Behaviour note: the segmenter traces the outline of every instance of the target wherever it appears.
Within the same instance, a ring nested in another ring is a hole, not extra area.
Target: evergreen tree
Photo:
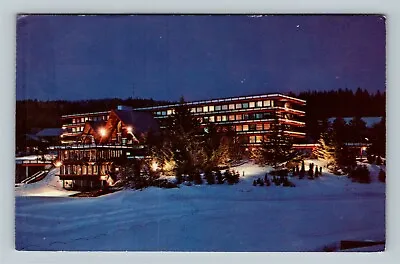
[[[280,115],[275,112],[274,115],[274,120],[271,126],[271,132],[268,136],[263,138],[260,151],[261,159],[264,164],[274,166],[272,167],[276,169],[280,163],[282,163],[294,158],[298,154],[292,147],[292,138],[285,134],[286,127],[279,119]]]

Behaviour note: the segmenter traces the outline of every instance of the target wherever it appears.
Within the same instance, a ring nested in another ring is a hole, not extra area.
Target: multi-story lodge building
[[[53,146],[49,148],[58,151],[58,164],[60,171],[58,175],[63,182],[63,187],[67,189],[87,189],[98,188],[103,186],[112,185],[117,180],[116,176],[119,165],[129,158],[145,158],[146,153],[143,143],[146,136],[149,131],[158,132],[159,128],[158,123],[149,112],[135,111],[131,108],[127,107],[118,107],[117,109],[106,112],[70,115],[68,122],[64,127],[71,128],[71,132],[67,131],[62,135],[62,139],[67,135],[73,139],[64,142],[59,146]],[[83,122],[83,130],[80,127]],[[109,113],[105,117],[104,113]],[[64,115],[63,120],[67,120]],[[76,128],[80,128],[77,132]]]
[[[277,117],[280,123],[284,124],[285,129],[285,133],[293,138],[295,142],[303,142],[305,137],[304,129],[305,125],[302,119],[305,115],[304,111],[298,109],[306,104],[307,101],[281,94],[267,94],[261,95],[235,97],[200,101],[188,102],[184,104],[191,108],[192,114],[199,117],[203,125],[207,123],[213,123],[219,126],[228,126],[234,129],[239,136],[242,146],[256,146],[260,144],[264,136],[268,137],[268,135],[271,131],[271,125]],[[155,117],[160,121],[161,127],[163,124],[163,120],[173,113],[175,107],[180,104],[167,105],[141,108],[135,110],[147,111],[151,111]]]
[[[118,162],[127,158],[140,157],[144,158],[145,150],[143,139],[150,130],[157,132],[168,116],[172,115],[179,104],[166,105],[134,109],[121,106],[114,110],[99,112],[74,114],[62,116],[63,124],[63,133],[61,137],[61,145],[52,147],[58,151],[58,158],[60,162],[60,170],[59,177],[63,182],[64,188],[95,188],[106,185],[111,185],[116,181],[115,173],[118,168]],[[243,147],[247,148],[259,145],[264,137],[268,137],[273,123],[277,121],[284,125],[284,133],[301,142],[306,137],[303,129],[305,124],[302,120],[306,113],[298,108],[305,105],[305,101],[300,99],[280,94],[261,95],[237,97],[190,102],[183,103],[190,109],[194,116],[198,117],[204,126],[208,123],[213,123],[219,127],[232,127],[238,136]]]

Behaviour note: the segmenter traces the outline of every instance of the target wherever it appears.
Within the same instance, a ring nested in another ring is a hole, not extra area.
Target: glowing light
[[[106,136],[107,132],[105,128],[101,128],[100,130],[100,134],[102,138],[103,137]]]
[[[55,167],[59,168],[57,167],[61,167],[62,163],[61,161],[57,161],[54,163]]]
[[[117,168],[116,166],[115,171],[118,172],[119,170],[118,166]]]
[[[128,133],[132,133],[133,129],[131,126],[129,126],[126,128]]]
[[[153,161],[151,165],[151,169],[154,171],[156,171],[158,168],[158,163],[155,161]]]

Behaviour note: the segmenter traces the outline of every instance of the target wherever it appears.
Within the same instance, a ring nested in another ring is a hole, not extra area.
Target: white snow
[[[354,183],[345,176],[336,177],[325,172],[323,176],[315,180],[301,179],[289,179],[296,184],[295,188],[276,186],[252,186],[253,179],[264,176],[271,168],[263,168],[248,162],[233,169],[240,171],[241,181],[236,185],[212,185],[184,186],[172,189],[149,188],[142,191],[126,190],[94,198],[80,198],[16,197],[16,248],[20,250],[129,251],[279,251],[321,251],[325,247],[338,243],[342,240],[385,240],[385,185],[377,181],[367,184]]]
[[[54,168],[47,174],[45,178],[40,181],[34,183],[26,184],[22,184],[15,187],[15,194],[18,198],[18,196],[40,196],[59,197],[68,196],[79,192],[72,191],[68,191],[62,188],[62,181],[60,181],[58,176],[55,175],[59,173],[59,168]]]

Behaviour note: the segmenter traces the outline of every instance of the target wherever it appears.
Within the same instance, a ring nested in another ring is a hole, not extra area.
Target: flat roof
[[[227,102],[243,100],[250,99],[264,99],[268,98],[279,97],[291,100],[296,101],[299,103],[304,104],[306,103],[306,101],[301,99],[281,94],[277,93],[271,93],[273,94],[252,95],[247,96],[231,97],[223,98],[208,100],[193,101],[189,102],[185,102],[184,105],[196,105],[214,103]],[[177,103],[176,104],[172,104],[156,106],[139,108],[134,108],[134,110],[145,110],[156,109],[160,109],[179,106],[181,104]]]

